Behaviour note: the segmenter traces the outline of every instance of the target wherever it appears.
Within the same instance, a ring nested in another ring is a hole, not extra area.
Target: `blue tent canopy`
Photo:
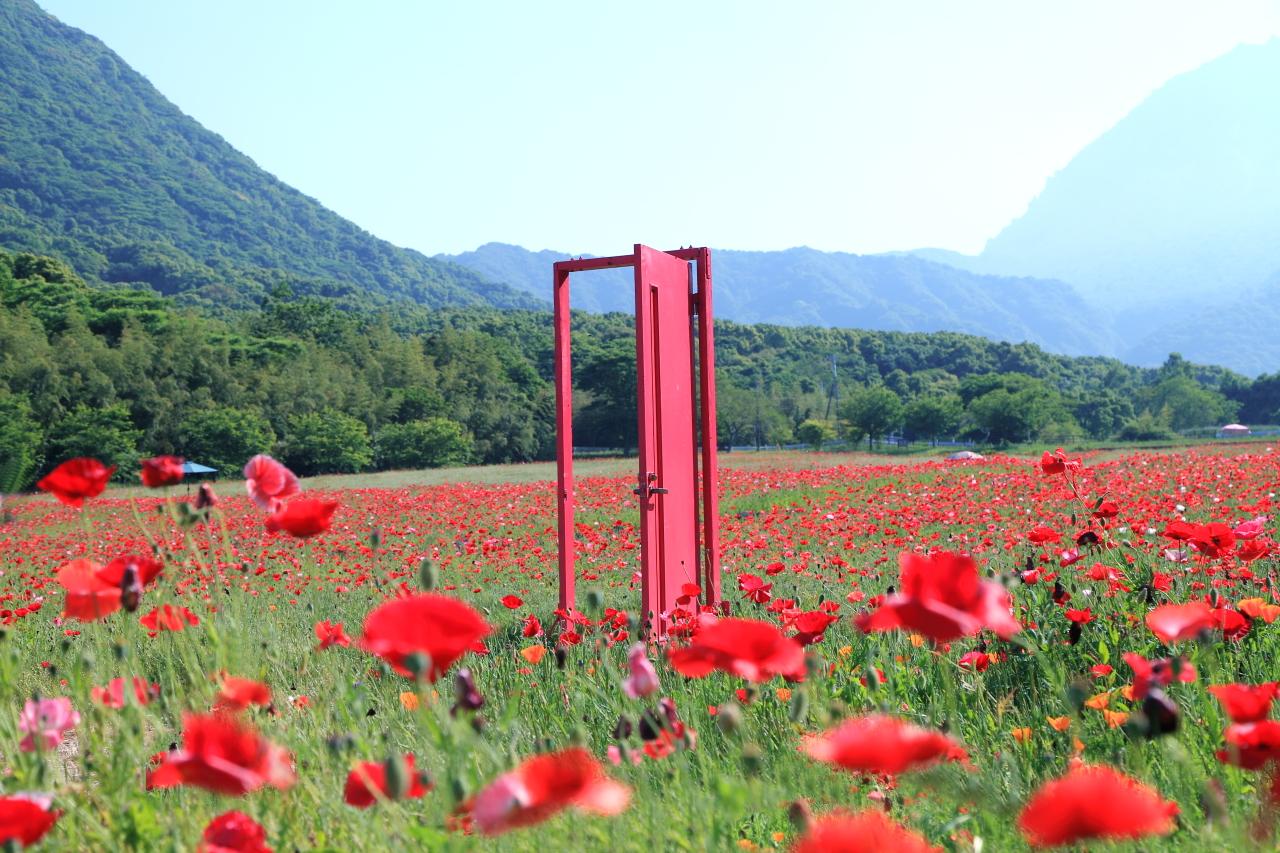
[[[182,466],[183,474],[193,474],[216,473],[218,470],[201,464],[189,461],[185,461]]]

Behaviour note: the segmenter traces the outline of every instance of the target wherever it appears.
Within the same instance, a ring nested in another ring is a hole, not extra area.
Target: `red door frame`
[[[665,253],[695,264],[695,291],[690,295],[689,314],[697,332],[698,374],[695,378],[699,391],[698,424],[690,424],[691,434],[701,427],[701,524],[698,539],[701,550],[703,603],[717,608],[721,601],[718,524],[718,473],[716,439],[716,405],[710,250],[704,247],[675,250]],[[557,431],[557,478],[559,605],[567,611],[575,606],[574,495],[569,281],[571,273],[613,268],[638,267],[643,247],[637,243],[631,255],[569,260],[554,263],[554,367]],[[653,578],[652,556],[642,544],[642,577],[647,591]],[[644,415],[646,400],[638,400],[639,431],[645,430]],[[659,616],[650,627],[660,637],[666,626]],[[637,279],[637,305],[641,298],[641,285]],[[638,344],[642,319],[637,316]]]

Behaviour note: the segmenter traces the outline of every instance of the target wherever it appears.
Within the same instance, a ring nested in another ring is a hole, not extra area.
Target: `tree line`
[[[95,455],[130,477],[142,456],[172,452],[232,475],[251,454],[270,450],[303,475],[553,458],[552,317],[544,312],[352,304],[294,292],[280,281],[254,307],[210,317],[148,289],[89,287],[62,261],[30,254],[0,253],[0,488],[19,489],[68,456]],[[962,434],[989,443],[1075,436],[1143,438],[1233,419],[1274,420],[1280,404],[1280,375],[1249,380],[1223,369],[1190,364],[1174,355],[1160,369],[1138,369],[1111,359],[1055,356],[1032,345],[1003,343],[952,333],[919,334],[723,323],[717,323],[718,441],[727,444],[773,444],[806,439],[816,422],[861,439],[900,430],[922,440]],[[634,325],[630,316],[574,314],[575,443],[627,449],[635,443]]]

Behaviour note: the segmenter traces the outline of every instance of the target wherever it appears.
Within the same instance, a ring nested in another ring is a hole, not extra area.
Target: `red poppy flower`
[[[228,811],[216,817],[206,826],[195,853],[272,853],[272,849],[266,844],[266,834],[264,828],[248,816],[238,811]]]
[[[1038,526],[1029,531],[1027,535],[1028,541],[1034,544],[1056,543],[1061,541],[1061,534],[1057,531],[1046,526]]]
[[[522,635],[526,638],[531,638],[543,636],[544,631],[539,619],[535,616],[531,614],[525,617],[522,627]]]
[[[272,700],[270,686],[251,679],[234,676],[225,676],[222,680],[215,700],[214,711],[241,711],[253,705],[264,707],[270,706]]]
[[[289,753],[282,748],[266,740],[249,724],[225,714],[200,715],[188,714],[184,716],[183,744],[181,749],[165,755],[161,764],[147,774],[147,789],[189,785],[228,795],[241,795],[269,785],[284,790],[291,787],[295,780]]]
[[[1113,501],[1105,500],[1098,504],[1092,513],[1093,518],[1108,519],[1116,517],[1119,513],[1119,505]]]
[[[1238,558],[1246,562],[1251,562],[1264,557],[1271,553],[1273,544],[1263,539],[1247,539],[1235,552]]]
[[[413,674],[405,663],[411,655],[420,654],[426,657],[429,668],[424,676],[433,683],[463,655],[491,633],[492,628],[478,613],[465,603],[441,595],[420,594],[386,601],[366,617],[359,645],[362,649],[383,659],[400,675],[409,676]]]
[[[292,501],[277,509],[267,517],[265,524],[267,530],[273,534],[282,530],[297,538],[309,538],[325,532],[330,528],[333,516],[339,505],[339,501],[307,498],[300,498]]]
[[[315,623],[314,631],[319,643],[318,650],[324,650],[335,645],[346,647],[351,646],[351,639],[344,633],[343,623],[331,623],[328,619]]]
[[[122,708],[126,705],[125,678],[118,677],[110,680],[105,687],[93,686],[90,691],[91,698],[106,707],[116,709]],[[132,680],[132,689],[133,695],[139,705],[146,705],[155,697],[159,695],[160,689],[158,684],[148,684],[144,679],[134,676]]]
[[[1132,691],[1135,698],[1140,699],[1146,697],[1152,685],[1163,687],[1169,686],[1175,679],[1183,683],[1190,683],[1196,680],[1197,672],[1194,666],[1184,658],[1162,659],[1150,661],[1134,653],[1125,653],[1122,658],[1134,672]]]
[[[350,771],[344,789],[344,801],[351,806],[362,809],[370,807],[380,799],[394,799],[387,783],[385,762],[359,762],[356,768]],[[415,769],[415,756],[410,753],[403,755],[403,760],[410,784],[408,790],[400,797],[404,799],[421,798],[434,786],[424,783],[423,775]]]
[[[252,501],[262,510],[273,510],[276,505],[299,492],[300,488],[297,477],[286,466],[266,454],[259,454],[250,459],[243,471],[247,493]]]
[[[149,586],[160,576],[164,568],[164,564],[154,558],[133,554],[128,554],[114,559],[97,573],[98,579],[115,586],[122,586],[125,581],[126,571],[131,568],[137,581],[144,587]]]
[[[63,812],[50,810],[50,799],[25,793],[16,795],[0,796],[0,845],[7,845],[12,841],[24,848],[36,844],[54,825]]]
[[[108,467],[96,459],[81,457],[63,462],[36,484],[38,488],[52,494],[65,505],[78,508],[82,507],[85,499],[95,497],[102,493],[117,466]]]
[[[1242,723],[1234,723],[1228,726],[1224,733],[1224,739],[1228,747],[1216,753],[1217,758],[1222,762],[1250,770],[1258,770],[1270,763],[1280,760],[1280,722],[1265,719],[1254,722]]]
[[[772,584],[764,582],[760,577],[747,573],[739,575],[737,579],[738,589],[744,593],[744,598],[759,604],[764,604],[770,602]]]
[[[835,765],[850,772],[879,775],[894,775],[928,766],[943,760],[965,760],[967,755],[960,744],[938,731],[922,728],[899,718],[880,714],[848,719],[831,730],[804,738],[803,750],[813,759]]]
[[[1042,475],[1049,476],[1073,472],[1081,466],[1079,460],[1069,460],[1061,447],[1052,452],[1045,451],[1042,456],[1039,465]]]
[[[890,850],[894,853],[941,853],[942,848],[930,845],[925,838],[890,819],[883,811],[871,809],[854,814],[835,812],[819,817],[791,849],[791,853],[883,853]]]
[[[1234,547],[1235,541],[1234,532],[1230,526],[1222,523],[1214,522],[1201,525],[1196,525],[1190,537],[1191,544],[1199,551],[1209,557],[1216,557],[1230,553]]]
[[[1162,642],[1169,644],[1196,637],[1204,631],[1211,630],[1218,624],[1208,604],[1202,601],[1194,601],[1183,604],[1170,604],[1160,605],[1148,613],[1145,620],[1148,627]]]
[[[804,646],[815,644],[821,641],[828,627],[837,621],[837,617],[827,612],[820,610],[802,612],[791,617],[787,621],[788,626],[794,628],[797,632],[794,638]]]
[[[1233,723],[1246,723],[1260,721],[1268,716],[1272,702],[1280,692],[1280,682],[1269,682],[1258,685],[1230,684],[1208,686],[1208,691],[1217,698],[1223,709]]]
[[[139,622],[147,629],[151,637],[155,637],[162,631],[180,632],[184,630],[187,625],[195,626],[199,625],[199,618],[185,606],[180,608],[169,604],[165,604],[152,610],[140,618]]]
[[[149,488],[157,488],[176,484],[182,481],[184,474],[183,465],[185,460],[178,456],[167,455],[154,457],[142,461],[140,476],[142,484]]]
[[[765,682],[779,674],[792,681],[804,680],[805,675],[804,648],[793,639],[786,637],[773,623],[735,618],[717,619],[704,617],[686,647],[668,649],[668,660],[675,670],[688,677],[701,678],[716,670],[721,670],[754,682]]]
[[[1164,537],[1175,541],[1188,541],[1195,535],[1197,525],[1181,520],[1175,520],[1167,524],[1163,534]]]
[[[967,555],[939,551],[925,556],[914,552],[902,552],[899,559],[901,591],[887,597],[878,610],[858,617],[854,622],[865,633],[902,629],[917,632],[939,643],[974,635],[986,628],[1007,639],[1020,630],[1022,626],[1012,617],[1010,596],[998,583],[981,580],[975,562]]]
[[[1063,776],[1042,785],[1032,796],[1019,816],[1019,827],[1033,846],[1067,845],[1090,839],[1122,839],[1167,834],[1174,829],[1174,817],[1179,811],[1176,803],[1163,800],[1156,790],[1107,766],[1076,764]]]
[[[524,604],[523,600],[517,596],[512,594],[508,594],[501,599],[503,606],[509,609],[518,609]]]
[[[568,808],[604,816],[618,815],[627,807],[632,793],[629,788],[609,778],[594,757],[583,748],[572,748],[559,752],[540,755],[528,759],[515,769],[498,777],[475,797],[472,814],[476,826],[486,835],[495,835],[520,827],[537,824]]]
[[[76,559],[62,566],[57,572],[57,583],[66,590],[63,616],[89,622],[103,618],[120,609],[122,602],[122,587],[117,583],[113,584],[101,578],[102,567],[88,559]]]

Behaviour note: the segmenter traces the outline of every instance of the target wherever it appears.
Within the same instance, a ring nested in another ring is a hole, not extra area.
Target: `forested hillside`
[[[151,291],[87,286],[67,265],[48,257],[0,253],[0,488],[20,488],[55,460],[86,453],[101,457],[130,475],[140,454],[178,453],[231,473],[252,453],[270,448],[303,474],[552,458],[554,433],[551,316],[546,312],[451,309],[344,310],[336,300],[299,295],[277,285],[256,309],[210,318]],[[1280,376],[1251,381],[1217,368],[1198,367],[1172,357],[1161,370],[1136,369],[1110,359],[1052,356],[1034,346],[997,343],[967,335],[880,332],[717,323],[721,442],[737,443],[802,441],[817,421],[856,437],[878,433],[859,413],[868,405],[892,418],[881,431],[903,429],[920,439],[964,434],[990,443],[1072,435],[1161,434],[1237,416],[1271,420],[1280,406]],[[634,439],[634,343],[632,319],[624,314],[575,314],[576,442],[585,446],[627,447]],[[832,355],[837,363],[840,406],[828,405]]]
[[[160,293],[180,296],[183,302],[219,310],[253,307],[276,284],[286,281],[295,292],[350,299],[363,303],[405,298],[426,305],[490,305],[500,307],[532,307],[546,303],[469,271],[380,240],[259,168],[254,162],[182,112],[100,41],[47,15],[31,0],[6,0],[0,4],[0,247],[57,256],[92,281],[148,284]]]

